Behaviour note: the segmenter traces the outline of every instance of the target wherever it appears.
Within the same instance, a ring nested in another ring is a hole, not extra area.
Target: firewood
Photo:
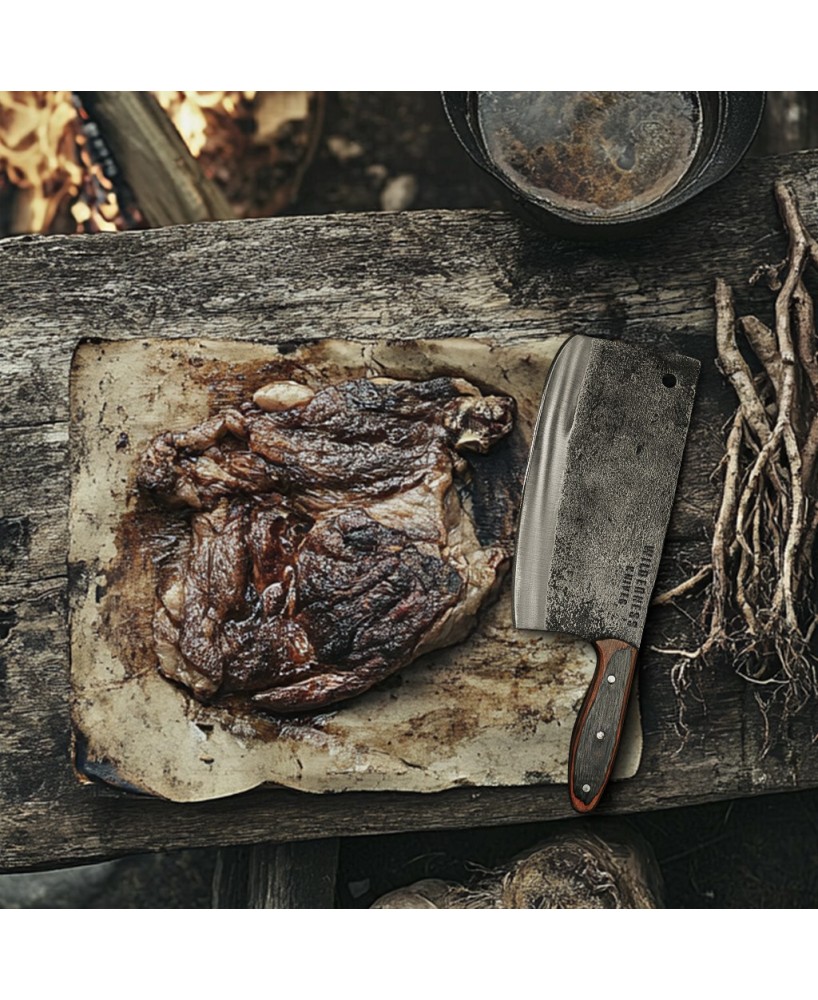
[[[144,216],[152,227],[232,218],[234,214],[226,198],[216,184],[207,177],[152,93],[123,91],[119,92],[78,92],[84,107],[97,124]]]

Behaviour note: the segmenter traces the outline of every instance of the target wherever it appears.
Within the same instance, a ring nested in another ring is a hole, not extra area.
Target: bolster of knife
[[[621,640],[603,639],[594,643],[597,654],[596,671],[573,731],[569,761],[569,790],[572,806],[579,812],[589,812],[596,806],[609,780],[621,736],[634,677],[638,649]]]

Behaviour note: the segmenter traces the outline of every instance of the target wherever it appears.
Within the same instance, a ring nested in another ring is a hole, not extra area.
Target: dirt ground
[[[331,93],[327,97],[323,140],[290,214],[434,208],[497,207],[480,175],[452,137],[436,93]],[[642,814],[627,819],[652,845],[664,877],[666,904],[670,907],[818,907],[818,790]],[[559,829],[559,823],[344,839],[341,846],[337,903],[343,907],[366,907],[386,891],[425,877],[465,879],[477,868],[491,868]],[[216,851],[193,850],[130,858],[63,872],[0,876],[0,907],[208,907]],[[776,146],[767,129],[762,139],[766,149]]]

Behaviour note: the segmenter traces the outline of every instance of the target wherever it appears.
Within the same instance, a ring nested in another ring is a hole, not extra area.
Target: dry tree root
[[[713,533],[710,563],[653,602],[670,604],[708,582],[703,618],[706,634],[698,649],[663,651],[677,656],[672,678],[679,694],[689,686],[691,665],[716,653],[731,659],[738,674],[757,687],[757,700],[764,714],[776,700],[788,717],[818,697],[817,663],[811,648],[816,626],[816,588],[812,565],[818,521],[816,467],[818,456],[818,362],[814,307],[803,278],[809,266],[818,270],[818,243],[805,228],[792,188],[778,181],[774,192],[789,238],[788,259],[781,264],[758,269],[751,281],[766,278],[772,290],[777,290],[774,324],[770,328],[753,315],[736,320],[730,287],[718,278],[715,292],[718,365],[735,390],[740,404],[731,422],[721,466],[722,493]],[[738,328],[760,364],[756,374],[747,363],[737,341]]]

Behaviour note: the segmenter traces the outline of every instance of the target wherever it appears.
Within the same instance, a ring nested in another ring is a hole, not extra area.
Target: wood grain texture
[[[279,844],[261,844],[223,849],[218,853],[213,880],[213,908],[256,908],[319,909],[334,908],[339,846],[339,838]]]
[[[166,226],[180,223],[233,218],[234,212],[220,188],[208,178],[152,92],[147,91],[79,92],[83,105],[101,132],[148,223],[153,226]]]
[[[569,792],[573,808],[580,813],[586,813],[595,808],[604,792],[610,776],[620,742],[630,694],[633,685],[638,649],[619,639],[603,639],[595,642],[597,661],[595,673],[572,733],[569,763]]]
[[[0,372],[0,867],[15,870],[173,847],[281,841],[412,829],[499,824],[567,816],[571,809],[564,786],[485,790],[459,789],[439,794],[356,793],[320,798],[274,789],[204,804],[177,805],[77,783],[70,767],[66,624],[66,572],[68,452],[68,372],[72,354],[80,338],[213,337],[280,343],[331,336],[359,338],[481,336],[509,343],[545,333],[605,332],[635,341],[658,342],[701,358],[704,368],[658,587],[672,583],[701,556],[717,493],[709,478],[722,451],[722,425],[735,402],[714,364],[712,292],[717,274],[737,288],[738,311],[767,315],[770,293],[745,281],[757,262],[781,260],[786,244],[775,212],[771,184],[779,176],[794,181],[808,225],[818,225],[818,153],[805,153],[746,163],[737,173],[683,209],[671,225],[647,240],[593,249],[556,242],[504,215],[484,212],[429,212],[214,223],[119,235],[17,238],[0,243],[0,334],[4,348]],[[636,779],[610,788],[598,811],[623,812],[818,785],[818,754],[807,719],[793,724],[772,753],[761,759],[762,730],[752,692],[725,664],[711,663],[686,717],[691,736],[681,750],[668,658],[651,652],[651,645],[690,644],[687,620],[670,610],[650,616],[640,670],[645,736],[644,764]]]

